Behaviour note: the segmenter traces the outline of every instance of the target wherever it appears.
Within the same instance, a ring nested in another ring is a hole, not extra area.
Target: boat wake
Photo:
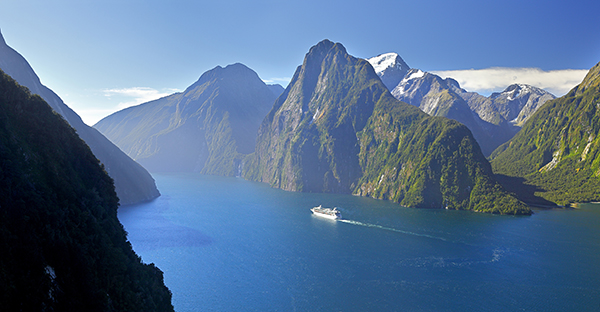
[[[447,241],[449,241],[447,239],[430,235],[426,234],[417,233],[409,231],[406,231],[384,226],[356,221],[344,219],[338,219],[337,221],[355,225],[374,228],[378,228],[384,230],[410,235],[424,237],[438,240]]]

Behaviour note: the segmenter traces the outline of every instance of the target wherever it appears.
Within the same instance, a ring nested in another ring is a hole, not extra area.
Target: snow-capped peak
[[[407,70],[409,69],[407,65],[397,53],[387,53],[376,56],[368,59],[367,61],[369,61],[375,70],[376,73],[379,74],[389,68],[396,68],[400,70]]]
[[[402,80],[410,68],[404,61],[397,53],[385,53],[371,58],[367,60],[373,67],[376,73],[381,79],[385,86],[390,90],[394,89],[397,84]]]

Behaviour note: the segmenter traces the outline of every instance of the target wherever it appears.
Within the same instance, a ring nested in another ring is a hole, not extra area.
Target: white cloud
[[[263,82],[267,84],[279,84],[283,86],[284,87],[288,85],[291,80],[291,77],[280,77],[282,78],[277,78],[263,79]]]
[[[120,110],[132,106],[158,99],[180,91],[176,89],[165,89],[162,92],[158,90],[152,88],[142,87],[132,87],[134,88],[111,89],[107,89],[103,91],[105,95],[109,98],[118,97],[124,100],[120,102],[116,108]]]
[[[451,77],[458,81],[462,88],[483,94],[488,94],[492,92],[502,91],[511,84],[516,83],[523,83],[535,86],[546,90],[557,96],[562,96],[582,81],[589,70],[580,70],[572,69],[545,71],[538,68],[512,68],[494,67],[485,69],[454,70],[448,71],[433,71],[431,72],[444,78]]]

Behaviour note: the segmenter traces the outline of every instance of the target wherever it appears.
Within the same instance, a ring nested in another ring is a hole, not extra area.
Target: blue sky
[[[286,85],[310,47],[325,38],[342,43],[353,56],[367,58],[388,52],[397,52],[411,67],[446,75],[453,74],[465,89],[485,93],[500,91],[510,83],[523,79],[528,75],[549,85],[570,75],[565,84],[574,86],[585,71],[600,61],[600,1],[546,1],[376,1],[248,1],[226,0],[215,1],[61,0],[48,1],[2,0],[0,4],[0,29],[7,43],[28,60],[44,84],[52,89],[89,124],[121,108],[182,90],[197,80],[202,73],[215,67],[240,62],[255,70],[263,80]],[[499,80],[487,83],[482,75],[491,69],[502,70]],[[547,78],[537,79],[536,72]]]

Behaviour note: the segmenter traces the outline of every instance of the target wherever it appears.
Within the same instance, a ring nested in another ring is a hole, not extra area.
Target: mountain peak
[[[319,63],[329,54],[332,52],[335,53],[340,53],[346,56],[347,52],[344,46],[340,43],[335,43],[327,39],[320,42],[314,46],[310,48],[310,49],[306,56],[305,61],[311,62],[315,60]]]
[[[327,39],[324,39],[318,43],[309,50],[309,54],[314,53],[325,53],[334,48],[338,48],[342,50],[345,53],[347,53],[345,47],[340,43],[335,43]]]
[[[236,63],[225,66],[226,67],[218,66],[214,67],[214,68],[203,73],[197,81],[186,89],[186,92],[209,81],[214,80],[226,78],[235,84],[239,82],[251,80],[260,80],[260,79],[257,73],[245,65],[241,63]]]
[[[1,28],[0,30],[0,45],[6,45],[6,43],[1,32]]]
[[[388,70],[392,68],[396,68],[400,70],[406,69],[407,70],[411,68],[403,61],[399,54],[392,52],[388,53],[385,53],[368,59],[369,62],[373,67],[378,74],[383,71]]]
[[[375,71],[382,81],[390,91],[394,89],[402,80],[406,75],[410,68],[398,54],[393,52],[391,53],[386,53],[367,59],[367,60],[373,67]]]
[[[511,101],[519,97],[523,97],[527,95],[534,94],[539,96],[548,95],[554,98],[554,96],[544,90],[527,84],[520,83],[516,83],[508,86],[505,90],[501,92],[497,92],[493,93],[490,97],[492,99],[503,97],[510,101]]]

